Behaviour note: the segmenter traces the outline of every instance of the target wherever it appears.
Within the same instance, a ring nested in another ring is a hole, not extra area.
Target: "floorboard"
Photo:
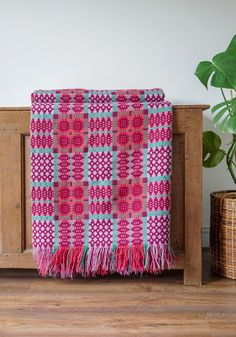
[[[236,281],[223,278],[211,272],[209,266],[209,253],[204,251],[203,257],[204,275],[203,286],[199,287],[187,286],[182,285],[182,272],[178,271],[166,272],[156,277],[149,276],[125,278],[115,276],[85,280],[80,278],[73,280],[45,279],[39,278],[35,270],[0,270],[0,337],[23,337],[34,336],[50,337],[57,336],[70,337],[74,336],[85,337],[113,337],[117,336],[156,337],[236,337]]]

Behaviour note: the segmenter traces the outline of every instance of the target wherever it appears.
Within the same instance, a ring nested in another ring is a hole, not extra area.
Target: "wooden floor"
[[[158,277],[144,277],[123,278],[116,276],[86,280],[81,279],[71,280],[40,279],[35,271],[0,271],[0,337],[55,336],[104,337],[123,336],[150,337],[148,336],[189,337],[195,336],[202,337],[236,337],[236,281],[222,278],[210,272],[208,265],[208,253],[204,253],[204,285],[200,287],[183,286],[182,281],[182,273],[177,271],[167,272]]]

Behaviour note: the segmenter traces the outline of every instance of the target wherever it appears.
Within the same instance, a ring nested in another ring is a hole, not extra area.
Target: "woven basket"
[[[211,215],[210,236],[211,258],[212,270],[217,273],[228,278],[236,279],[236,191],[219,191],[211,193]]]

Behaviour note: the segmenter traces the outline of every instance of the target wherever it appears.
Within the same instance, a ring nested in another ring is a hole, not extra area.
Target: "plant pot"
[[[236,191],[229,191],[219,191],[211,193],[211,212],[210,235],[211,263],[213,271],[227,278],[236,279]]]

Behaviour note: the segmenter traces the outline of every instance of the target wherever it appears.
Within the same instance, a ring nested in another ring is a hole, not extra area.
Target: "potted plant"
[[[214,56],[211,61],[203,61],[199,63],[196,69],[195,74],[206,88],[210,85],[220,90],[222,94],[222,102],[218,103],[211,109],[212,115],[212,121],[215,128],[224,133],[230,134],[233,138],[225,150],[221,146],[222,142],[220,136],[214,132],[210,131],[203,132],[203,167],[212,168],[216,166],[224,160],[226,161],[226,165],[234,183],[236,184],[236,35],[235,35],[226,50]],[[224,276],[235,279],[236,277],[236,191],[219,191],[211,193],[211,216],[210,239],[212,267],[214,271]]]

